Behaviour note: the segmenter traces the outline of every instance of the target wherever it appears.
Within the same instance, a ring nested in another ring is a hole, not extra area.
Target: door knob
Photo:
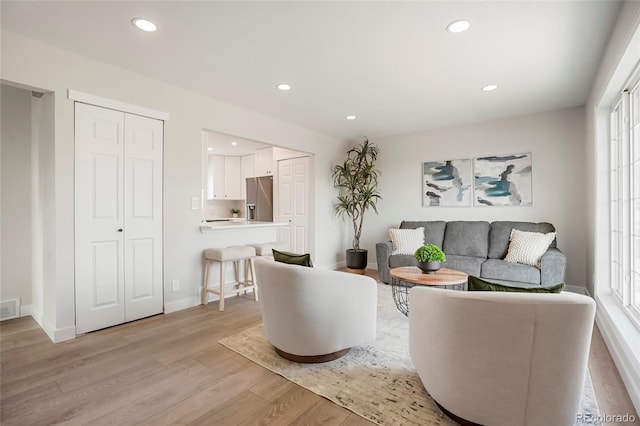
[[[121,228],[116,231],[118,232],[123,232],[123,229]]]

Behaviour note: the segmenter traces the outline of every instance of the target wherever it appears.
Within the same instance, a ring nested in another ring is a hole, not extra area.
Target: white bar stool
[[[208,302],[208,294],[211,293],[219,295],[219,311],[224,311],[224,299],[225,271],[227,262],[233,262],[235,275],[235,280],[232,284],[238,286],[237,291],[238,296],[243,289],[245,294],[249,288],[253,290],[254,299],[258,301],[258,295],[256,289],[255,277],[253,259],[256,255],[256,251],[254,247],[248,246],[232,246],[224,248],[212,248],[205,250],[204,255],[206,261],[202,295],[202,302],[205,306]],[[220,267],[220,279],[219,290],[214,289],[209,287],[209,273],[212,262],[218,262]],[[239,281],[239,266],[241,261],[244,261],[245,271],[244,281]]]
[[[274,242],[257,243],[249,244],[247,245],[254,248],[257,256],[268,256],[273,257],[272,250],[273,249],[280,251],[283,251],[287,249],[287,244],[283,242],[273,241]]]

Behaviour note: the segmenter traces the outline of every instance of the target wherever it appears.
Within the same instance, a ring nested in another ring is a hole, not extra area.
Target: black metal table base
[[[409,290],[417,284],[406,282],[391,276],[391,283],[393,299],[398,310],[406,316],[409,314]],[[434,286],[434,287],[442,289],[458,290],[465,291],[465,284],[452,284],[454,285]]]
[[[406,316],[408,316],[409,308],[409,289],[416,285],[406,282],[402,281],[392,277],[391,280],[392,293],[395,304],[398,310]]]

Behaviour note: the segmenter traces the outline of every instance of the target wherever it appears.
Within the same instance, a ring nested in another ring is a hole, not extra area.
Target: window
[[[610,214],[611,291],[634,320],[636,325],[640,326],[640,72],[636,72],[635,77],[621,94],[611,110],[610,135]]]
[[[631,219],[630,238],[630,257],[631,261],[630,270],[630,306],[637,318],[640,318],[640,80],[638,80],[630,93],[630,177],[630,207],[629,205]]]

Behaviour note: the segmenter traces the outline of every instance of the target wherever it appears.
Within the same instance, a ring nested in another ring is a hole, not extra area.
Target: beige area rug
[[[262,325],[254,327],[238,334],[221,339],[219,343],[293,382],[379,425],[456,425],[453,421],[443,414],[426,392],[411,362],[408,350],[408,319],[397,310],[392,299],[390,286],[378,285],[378,309],[377,340],[366,346],[352,348],[348,354],[337,360],[322,364],[301,364],[288,361],[278,356],[264,336]],[[583,401],[583,414],[594,416],[599,414],[589,374],[587,376]]]

